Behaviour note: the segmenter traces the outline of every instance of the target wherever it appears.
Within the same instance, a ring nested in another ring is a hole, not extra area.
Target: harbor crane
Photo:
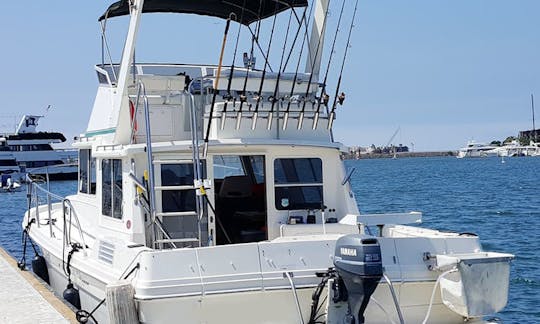
[[[386,145],[385,146],[385,147],[389,147],[389,146],[395,138],[399,132],[400,130],[400,125],[395,131],[388,141]]]
[[[389,148],[389,152],[393,153],[393,157],[396,158],[396,149],[395,145],[392,145],[392,147],[390,150],[390,145],[393,141],[400,130],[400,125],[395,131],[388,141],[386,145],[385,144],[385,148]]]

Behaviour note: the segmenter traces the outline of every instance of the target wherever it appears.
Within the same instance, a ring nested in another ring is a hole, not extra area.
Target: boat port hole
[[[216,241],[217,245],[264,241],[268,239],[267,230],[265,157],[261,155],[219,155],[214,157],[214,174],[216,215]]]

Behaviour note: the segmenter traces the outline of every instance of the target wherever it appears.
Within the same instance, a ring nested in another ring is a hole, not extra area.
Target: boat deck
[[[17,262],[4,250],[0,247],[0,282],[2,282],[2,289],[0,289],[0,323],[10,323],[14,324],[33,323],[77,323],[74,312],[41,283],[31,272],[25,271],[20,271],[17,266]]]

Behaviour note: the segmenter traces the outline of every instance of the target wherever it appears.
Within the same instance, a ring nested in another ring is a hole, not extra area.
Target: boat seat
[[[219,197],[224,198],[246,198],[252,196],[252,184],[250,178],[247,176],[229,176],[224,179],[219,192]]]

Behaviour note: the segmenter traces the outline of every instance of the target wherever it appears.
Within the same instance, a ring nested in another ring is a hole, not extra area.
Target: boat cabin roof
[[[261,0],[257,1],[237,0],[145,0],[144,5],[143,12],[154,13],[183,13],[203,15],[227,19],[233,15],[235,16],[234,20],[243,24],[247,25],[274,15],[278,13],[294,7],[304,7],[308,5],[307,0]],[[99,21],[108,18],[127,15],[129,14],[129,0],[121,0],[113,3],[99,19]]]

